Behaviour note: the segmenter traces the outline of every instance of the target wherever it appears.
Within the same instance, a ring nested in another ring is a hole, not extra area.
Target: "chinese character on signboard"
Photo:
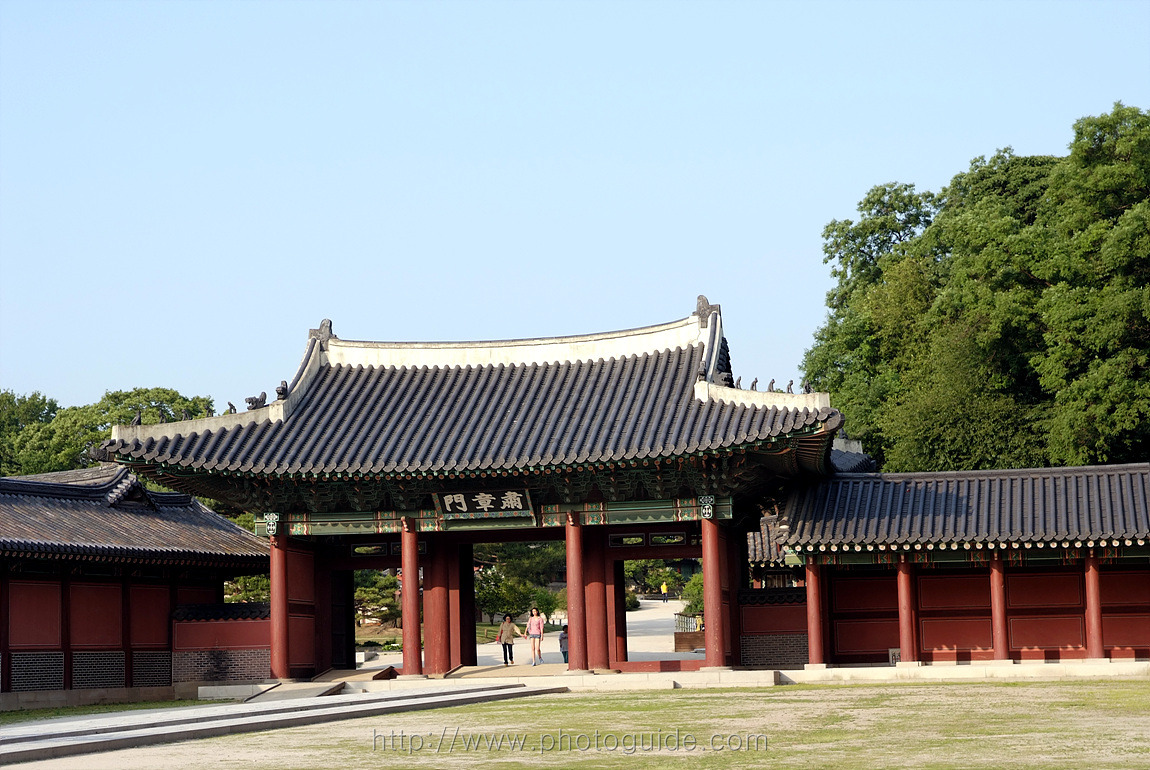
[[[445,518],[514,518],[532,515],[530,499],[526,490],[486,490],[474,492],[442,494],[436,496],[441,510]]]
[[[468,512],[466,497],[464,494],[451,494],[442,496],[443,506],[444,513],[464,513]]]

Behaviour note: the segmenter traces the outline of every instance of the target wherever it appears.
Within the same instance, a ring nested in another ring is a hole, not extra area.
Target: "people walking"
[[[505,666],[514,664],[513,649],[513,644],[515,636],[525,636],[514,622],[511,615],[506,614],[497,632],[496,641],[502,645]]]
[[[564,663],[568,663],[568,640],[569,638],[567,625],[563,625],[560,633],[558,637],[559,647],[562,654]]]
[[[530,640],[532,651],[532,666],[543,663],[541,651],[541,647],[544,631],[544,619],[537,608],[532,608],[526,625],[527,635]]]
[[[668,586],[666,582],[667,581],[663,581],[660,589],[663,603],[668,603]]]

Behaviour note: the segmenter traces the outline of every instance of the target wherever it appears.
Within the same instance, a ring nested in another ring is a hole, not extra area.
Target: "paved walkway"
[[[685,606],[684,602],[670,599],[667,603],[657,600],[640,600],[640,609],[626,613],[627,627],[628,659],[632,661],[676,660],[705,660],[703,653],[674,653],[674,615]],[[529,640],[519,638],[514,645],[515,666],[504,668],[501,645],[494,642],[477,644],[477,670],[468,671],[466,676],[507,676],[509,669],[513,668],[515,677],[549,675],[566,671],[558,643],[558,632],[550,632],[544,635],[542,650],[545,666],[531,667]],[[391,666],[402,668],[402,652],[380,653],[378,658],[363,665],[355,675],[339,676],[343,680],[369,680],[376,670]]]

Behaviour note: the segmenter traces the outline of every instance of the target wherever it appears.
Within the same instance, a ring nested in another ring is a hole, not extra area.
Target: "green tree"
[[[532,605],[537,588],[518,578],[507,576],[500,567],[486,567],[477,572],[475,578],[475,596],[478,609],[489,617],[489,622],[494,623],[497,616],[509,614],[515,617],[527,611]]]
[[[270,580],[268,575],[252,575],[248,576],[241,576],[225,583],[225,602],[232,603],[244,603],[251,602],[255,603],[266,602],[270,601]]]
[[[474,553],[476,561],[490,565],[498,565],[505,576],[518,579],[535,586],[545,586],[556,579],[566,564],[565,548],[563,542],[548,542],[526,543],[513,542],[511,543],[492,543],[476,545]]]
[[[887,471],[961,469],[1143,460],[1150,449],[1150,145],[1150,115],[1118,104],[1111,114],[1078,121],[1068,158],[1016,156],[1008,147],[989,158],[977,158],[937,196],[897,185],[875,187],[860,206],[860,221],[831,222],[824,233],[826,255],[838,284],[828,297],[829,316],[803,360],[803,370],[814,386],[828,391],[847,418],[847,428]]]
[[[5,474],[31,474],[82,468],[94,464],[89,452],[110,437],[112,424],[129,424],[138,412],[143,424],[181,419],[185,410],[192,419],[210,413],[213,401],[205,396],[186,397],[174,390],[162,388],[138,388],[133,390],[108,392],[96,403],[78,407],[56,408],[55,402],[35,394],[25,397],[24,407],[31,401],[40,403],[42,416],[52,415],[50,419],[27,420],[15,433],[9,434],[10,423],[3,426],[5,438],[0,444],[5,447],[6,459]]]
[[[353,601],[358,624],[366,620],[375,620],[382,624],[396,620],[400,614],[398,595],[400,588],[399,580],[396,576],[375,570],[355,570],[354,575],[354,597]]]
[[[648,573],[643,589],[648,593],[660,593],[662,584],[666,583],[670,593],[676,593],[683,587],[684,581],[681,575],[675,570],[669,567],[661,566]]]
[[[8,389],[2,389],[0,393],[0,476],[19,475],[26,473],[21,459],[17,454],[15,445],[17,438],[22,432],[51,422],[59,409],[58,402],[37,392],[27,395],[19,395]]]
[[[681,612],[685,615],[697,615],[703,613],[703,597],[704,587],[703,574],[700,572],[692,576],[685,585],[682,592],[682,598],[686,603],[684,608]]]
[[[532,605],[540,611],[546,621],[549,621],[551,615],[555,612],[558,603],[556,594],[550,590],[545,588],[538,588],[533,591]]]

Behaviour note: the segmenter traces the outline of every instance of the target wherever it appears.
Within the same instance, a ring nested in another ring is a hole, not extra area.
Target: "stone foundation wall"
[[[213,681],[239,681],[262,680],[270,677],[270,649],[211,650],[189,650],[177,651],[172,654],[172,682]]]
[[[791,633],[789,634],[758,634],[741,636],[741,665],[760,668],[783,669],[802,669],[809,659],[807,633]]]

